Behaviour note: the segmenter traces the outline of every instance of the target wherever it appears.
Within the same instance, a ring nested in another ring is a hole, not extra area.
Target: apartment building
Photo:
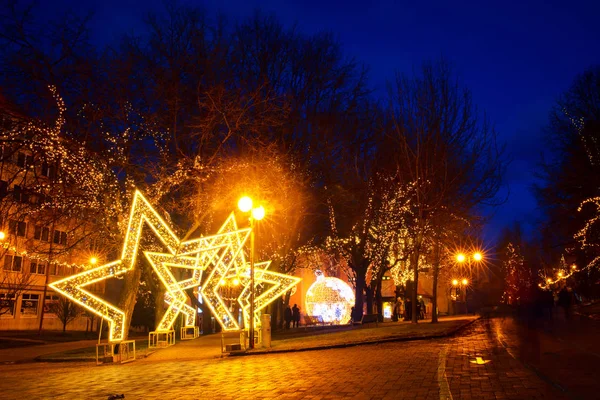
[[[18,131],[32,122],[0,97],[0,330],[38,330],[42,321],[44,330],[63,330],[64,319],[69,320],[66,330],[81,330],[92,329],[94,320],[83,312],[80,307],[73,307],[47,287],[49,283],[92,266],[99,259],[95,254],[98,246],[97,238],[93,237],[93,225],[70,212],[64,202],[59,205],[53,195],[64,192],[68,182],[62,178],[60,162],[47,154],[54,149],[38,146],[39,138],[25,133],[21,137]],[[89,287],[91,292],[104,293],[104,284],[100,283]]]

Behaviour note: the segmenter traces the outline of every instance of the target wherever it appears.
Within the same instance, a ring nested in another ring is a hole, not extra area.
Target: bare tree
[[[413,323],[417,323],[416,306],[420,254],[426,250],[426,235],[436,221],[444,221],[438,215],[451,213],[462,218],[472,217],[476,206],[485,203],[494,202],[500,186],[504,165],[501,159],[501,151],[497,148],[495,132],[486,120],[481,121],[471,99],[470,92],[457,83],[448,64],[443,62],[424,64],[419,74],[411,78],[398,75],[394,87],[390,89],[390,104],[389,108],[390,124],[387,147],[390,159],[395,160],[396,173],[400,181],[413,184],[415,192],[413,203],[414,212],[410,227],[412,239],[412,258],[414,289],[412,295]]]
[[[62,329],[64,333],[68,324],[76,319],[81,313],[81,309],[70,300],[62,296],[58,300],[52,303],[50,307],[50,312],[56,315],[62,324]]]

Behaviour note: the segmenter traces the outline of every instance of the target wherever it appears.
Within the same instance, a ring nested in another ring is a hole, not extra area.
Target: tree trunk
[[[353,321],[360,321],[362,317],[364,300],[363,297],[363,292],[366,286],[366,282],[364,274],[356,273],[356,282],[355,301],[353,317]]]
[[[373,305],[374,291],[370,286],[366,286],[365,289],[365,294],[367,306],[366,314],[373,314],[374,312]]]
[[[418,267],[419,251],[415,250],[413,253],[413,264],[412,262],[413,270],[413,279],[414,283],[413,290],[411,295],[412,305],[412,314],[411,323],[418,323],[417,306],[418,296]]]
[[[431,323],[438,323],[437,304],[437,291],[440,263],[440,246],[439,241],[436,241],[434,252],[433,272],[432,305],[432,318]]]
[[[155,318],[154,329],[157,329],[160,322],[164,315],[165,311],[165,302],[164,297],[166,290],[161,287],[154,295],[155,313]]]
[[[125,313],[124,330],[124,335],[123,340],[127,340],[128,336],[132,313],[135,306],[138,289],[142,274],[141,268],[135,267],[132,272],[124,274],[124,283],[118,306]]]
[[[382,280],[380,279],[377,284],[375,292],[375,300],[377,309],[377,313],[381,318],[382,322],[383,320],[383,311],[382,290]]]

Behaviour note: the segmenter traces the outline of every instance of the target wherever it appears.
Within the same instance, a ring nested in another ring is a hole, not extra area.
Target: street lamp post
[[[255,279],[254,263],[255,241],[254,221],[263,219],[265,215],[265,211],[263,205],[253,209],[253,202],[250,197],[244,196],[238,202],[238,208],[245,213],[250,211],[250,216],[249,218],[251,231],[250,268],[250,282],[251,286],[250,301],[250,315],[249,338],[249,348],[254,349],[255,345],[254,341],[255,331],[254,323],[255,301]]]
[[[463,253],[459,253],[456,255],[456,259],[459,264],[462,264],[466,262],[470,273],[472,274],[472,266],[473,262],[479,262],[483,260],[483,256],[481,252],[477,251],[473,253],[466,255]],[[469,282],[466,278],[460,282],[463,288],[463,292],[465,307],[468,314],[466,288]],[[455,287],[459,282],[455,280],[457,283],[453,283]]]

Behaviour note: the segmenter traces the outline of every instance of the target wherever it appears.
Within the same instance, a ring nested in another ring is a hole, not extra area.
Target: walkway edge
[[[275,354],[310,351],[344,348],[366,345],[371,345],[383,343],[397,342],[414,341],[443,338],[453,336],[483,317],[479,316],[461,325],[453,328],[441,333],[430,335],[399,337],[385,337],[380,339],[363,341],[357,341],[345,343],[310,347],[294,349],[263,349],[251,351],[243,353],[230,354],[230,356],[235,357],[252,356],[256,355]]]

